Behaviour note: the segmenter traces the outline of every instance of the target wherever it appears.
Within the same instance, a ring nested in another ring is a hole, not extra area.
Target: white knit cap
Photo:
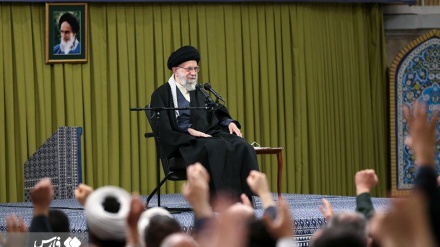
[[[85,210],[86,218],[89,230],[97,237],[102,240],[124,240],[126,237],[127,224],[126,219],[130,210],[131,196],[127,191],[119,187],[113,186],[104,186],[92,192],[88,197],[85,204]],[[104,203],[108,198],[114,198],[119,204],[119,210],[113,213],[105,210]]]

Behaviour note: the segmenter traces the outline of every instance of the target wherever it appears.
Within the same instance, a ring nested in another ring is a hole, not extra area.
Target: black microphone
[[[206,102],[210,103],[208,104],[214,103],[212,99],[207,92],[203,90],[201,84],[196,84],[195,88],[203,94],[206,100]]]
[[[209,82],[204,84],[204,89],[209,91],[214,94],[217,98],[218,99],[224,102],[225,102],[224,98],[212,88]]]

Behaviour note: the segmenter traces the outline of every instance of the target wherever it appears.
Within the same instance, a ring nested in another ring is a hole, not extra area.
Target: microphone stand
[[[201,92],[205,98],[205,105],[207,109],[207,110],[211,111],[215,111],[219,109],[221,106],[219,108],[218,97],[215,103],[207,92],[203,90],[203,88],[201,84],[196,84],[195,88],[197,92],[198,91]]]
[[[205,106],[208,111],[215,111],[217,108],[218,103],[217,101],[215,102],[211,100],[213,99],[209,98],[205,98]]]
[[[210,106],[209,110],[211,111],[215,111],[219,109],[225,105],[223,104],[222,104],[219,102],[219,98],[217,96],[215,102],[213,101],[210,102]]]
[[[215,101],[216,105],[220,105],[220,98],[216,96],[216,100]],[[223,103],[226,103],[224,102],[226,101],[222,100]]]
[[[158,181],[157,180],[158,186],[148,195],[146,203],[148,207],[149,202],[157,192],[158,207],[160,207],[160,188],[165,181],[163,183],[159,184],[160,180],[160,159],[161,155],[160,150],[160,125],[159,123],[161,111],[184,110],[204,109],[207,110],[207,107],[145,107],[143,108],[130,108],[130,111],[152,111],[154,112],[155,122],[155,130],[153,130],[153,135],[155,138],[157,144],[156,147],[156,155],[157,153],[156,162],[156,174]],[[150,118],[149,121],[151,120]]]
[[[196,90],[200,91],[204,96],[205,98],[205,106],[207,106],[211,111],[215,111],[219,109],[224,106],[225,101],[218,93],[214,91],[209,83],[205,83],[204,87],[203,88],[207,90],[211,93],[215,95],[216,98],[215,103],[212,99],[207,92],[203,90],[201,84],[197,84],[196,86]],[[220,99],[223,103],[223,104],[220,103]]]

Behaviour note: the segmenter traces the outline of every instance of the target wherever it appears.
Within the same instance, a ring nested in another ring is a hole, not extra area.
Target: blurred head
[[[249,222],[255,219],[255,214],[254,209],[249,206],[240,203],[236,203],[228,207],[223,213],[223,214],[227,214],[232,217],[245,223]]]
[[[249,224],[248,247],[275,247],[277,242],[277,241],[269,232],[267,228],[265,223],[260,219],[253,219]]]
[[[326,226],[315,234],[310,242],[310,247],[328,247],[337,246],[342,247],[346,246],[355,247],[367,246],[368,239],[367,230],[367,222],[366,218],[362,214],[355,212],[341,212],[333,215]]]
[[[364,215],[361,214],[357,212],[341,212],[343,213],[338,213],[333,216],[328,223],[327,227],[331,228],[336,227],[349,228],[361,237],[365,238],[366,239],[368,235],[367,228],[367,221]]]
[[[180,224],[173,218],[166,215],[155,215],[150,218],[148,226],[144,230],[144,241],[147,247],[160,247],[163,240],[168,236],[174,233],[183,233]]]
[[[49,215],[48,217],[49,223],[53,232],[60,232],[69,233],[70,231],[70,225],[69,220],[67,216],[63,211],[59,210],[49,210]]]
[[[312,247],[367,247],[365,237],[360,237],[358,233],[352,229],[341,227],[336,227],[328,228],[326,227],[319,232],[319,235],[314,236],[312,240],[310,241],[309,246]]]
[[[158,215],[167,216],[168,218],[172,218],[172,217],[171,213],[167,210],[161,207],[154,207],[146,210],[142,213],[139,219],[138,224],[138,232],[142,243],[145,245],[145,234],[151,222],[151,218]]]
[[[175,233],[170,235],[164,239],[162,244],[161,247],[197,247],[199,246],[195,240],[190,236],[184,233]]]

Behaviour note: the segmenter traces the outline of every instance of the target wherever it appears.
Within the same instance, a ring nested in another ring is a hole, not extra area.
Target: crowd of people
[[[280,244],[284,246],[290,246],[294,245],[293,234],[293,220],[286,202],[281,198],[278,206],[269,189],[266,177],[262,172],[252,171],[247,178],[247,182],[254,193],[259,196],[265,212],[263,217],[259,219],[255,216],[253,205],[245,193],[241,195],[242,203],[238,203],[229,196],[224,197],[220,196],[213,202],[210,198],[209,175],[205,167],[199,163],[195,163],[187,168],[188,179],[182,189],[182,193],[194,210],[194,227],[190,233],[185,233],[177,220],[165,208],[155,207],[146,209],[141,199],[137,193],[130,194],[122,188],[111,186],[101,187],[95,190],[84,184],[80,184],[75,191],[75,196],[77,200],[84,208],[89,237],[89,242],[86,246],[146,246],[150,247],[171,246],[274,246]],[[69,221],[67,217],[62,211],[49,209],[54,193],[50,179],[45,178],[38,182],[31,191],[31,196],[33,207],[33,217],[29,229],[23,219],[13,214],[7,217],[8,236],[2,236],[1,243],[5,246],[33,246],[43,239],[50,238],[52,233],[69,233]],[[34,233],[40,233],[39,240],[34,235],[31,239],[34,243],[26,243],[24,237],[14,238],[14,234],[27,232]],[[215,213],[214,208],[220,210]]]

